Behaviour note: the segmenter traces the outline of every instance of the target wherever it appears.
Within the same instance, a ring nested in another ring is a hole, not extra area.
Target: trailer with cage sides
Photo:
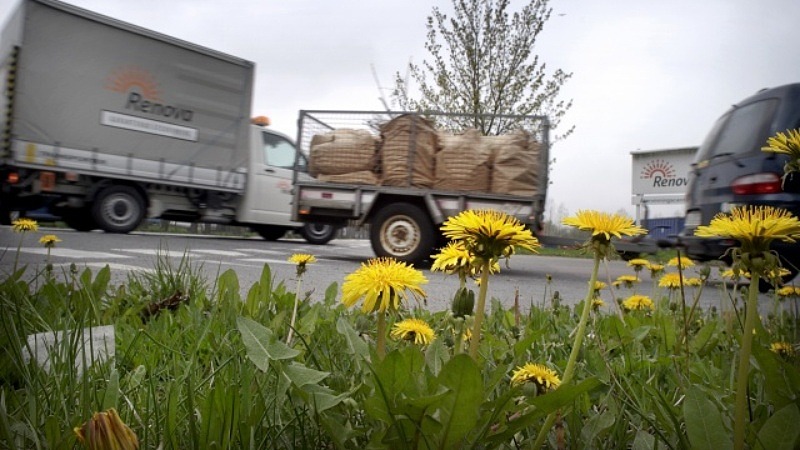
[[[21,0],[0,31],[0,106],[2,137],[0,148],[0,223],[44,207],[77,231],[101,230],[127,234],[147,218],[245,226],[268,240],[276,240],[290,230],[299,232],[307,241],[319,245],[331,239],[337,231],[327,224],[299,223],[290,221],[292,181],[296,157],[301,158],[290,138],[266,128],[265,121],[250,121],[255,63],[54,0]]]
[[[308,167],[298,167],[293,182],[292,220],[300,222],[327,223],[337,227],[347,223],[369,227],[370,243],[375,254],[414,264],[422,263],[446,243],[439,229],[447,219],[466,210],[497,210],[513,216],[536,233],[541,230],[548,184],[549,134],[550,122],[546,116],[472,115],[436,112],[372,111],[299,111],[297,144],[300,152],[308,157]],[[484,135],[479,129],[492,129],[494,135]],[[310,174],[312,178],[300,177],[303,172]]]

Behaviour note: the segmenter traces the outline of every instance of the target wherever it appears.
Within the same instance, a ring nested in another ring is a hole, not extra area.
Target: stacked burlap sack
[[[435,178],[434,189],[451,190],[473,192],[489,192],[491,183],[491,153],[489,148],[483,144],[481,132],[475,129],[471,129],[459,135],[455,135],[444,132],[439,132],[439,140],[440,148],[436,155]]]
[[[489,192],[499,194],[505,194],[521,196],[532,196],[539,193],[540,159],[541,146],[530,133],[523,130],[517,130],[508,134],[496,136],[482,136],[482,144],[491,155],[492,167],[492,174]]]
[[[433,187],[435,179],[435,159],[438,148],[438,133],[431,122],[417,115],[403,114],[381,125],[380,130],[382,141],[380,155],[382,175],[381,184],[389,186]]]
[[[380,140],[367,130],[338,129],[329,133],[316,135],[312,138],[310,146],[309,171],[310,175],[321,181],[337,183],[354,184],[366,184],[373,185],[378,184],[378,178],[375,172],[377,152]]]

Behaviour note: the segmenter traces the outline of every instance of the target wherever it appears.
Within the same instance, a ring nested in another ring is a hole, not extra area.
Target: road
[[[209,282],[218,274],[230,268],[237,273],[243,296],[260,276],[264,264],[269,264],[276,281],[282,281],[293,290],[294,266],[286,260],[294,253],[308,253],[316,256],[318,263],[311,266],[304,278],[304,288],[313,289],[312,300],[321,300],[329,284],[336,281],[340,286],[344,277],[373,255],[368,241],[340,239],[323,246],[310,245],[301,240],[284,240],[269,242],[256,238],[228,237],[175,234],[135,233],[124,235],[99,232],[83,233],[61,228],[41,228],[36,234],[15,234],[8,226],[0,228],[0,254],[0,278],[5,278],[13,269],[15,262],[20,266],[27,265],[29,275],[44,267],[47,252],[37,240],[42,234],[55,234],[62,240],[52,251],[50,257],[56,273],[64,273],[73,263],[82,268],[87,267],[95,271],[107,265],[111,268],[113,283],[122,284],[130,271],[152,270],[158,257],[169,258],[175,267],[184,256],[207,275]],[[508,268],[501,262],[501,273],[490,279],[489,295],[507,306],[512,306],[518,289],[520,306],[525,310],[531,305],[550,301],[553,292],[557,290],[563,303],[574,304],[584,298],[592,264],[590,259],[517,255],[510,260]],[[423,269],[429,282],[425,287],[428,297],[428,309],[439,310],[449,308],[449,301],[458,286],[458,278]],[[705,307],[724,304],[715,268],[712,272],[712,283],[704,291],[699,304]],[[601,266],[600,280],[608,282],[623,274],[634,274],[624,261],[614,260]],[[651,294],[652,282],[649,273],[641,275],[643,282],[637,287],[638,293]],[[604,290],[601,297],[610,305],[613,297],[611,291]],[[632,294],[631,290],[622,288],[615,291],[617,298]],[[764,296],[764,304],[771,305],[770,297]],[[693,288],[687,288],[687,296],[693,295]],[[548,284],[548,274],[552,281]]]

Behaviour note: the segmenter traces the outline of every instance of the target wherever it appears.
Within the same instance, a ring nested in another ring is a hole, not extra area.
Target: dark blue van
[[[767,139],[779,132],[800,128],[800,82],[763,90],[736,104],[720,117],[698,150],[690,177],[686,199],[687,210],[681,240],[686,247],[687,254],[693,259],[704,261],[721,258],[729,262],[725,252],[738,243],[733,240],[700,238],[693,236],[697,226],[707,225],[718,212],[728,212],[734,207],[744,205],[765,205],[783,208],[800,217],[800,173],[782,180],[787,156],[764,152],[760,149],[766,145]],[[773,247],[781,257],[783,266],[792,273],[785,281],[794,277],[800,268],[800,244],[776,243]]]

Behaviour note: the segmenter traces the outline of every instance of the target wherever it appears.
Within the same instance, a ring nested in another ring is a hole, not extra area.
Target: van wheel
[[[97,225],[94,221],[91,213],[88,208],[72,208],[70,209],[65,209],[61,215],[61,220],[67,224],[71,228],[77,231],[86,232],[96,229]]]
[[[286,233],[287,229],[283,227],[274,226],[266,225],[254,225],[250,228],[261,236],[264,240],[271,241],[275,241],[283,237]]]
[[[337,229],[334,225],[313,223],[306,223],[299,231],[300,234],[308,243],[316,245],[324,245],[331,241],[336,236]]]
[[[372,221],[370,229],[370,239],[373,250],[377,256],[393,257],[398,260],[412,264],[420,264],[428,258],[433,251],[436,243],[436,228],[424,210],[415,205],[408,203],[396,203],[386,206],[378,211]]]
[[[106,232],[115,233],[127,233],[136,229],[145,217],[145,201],[136,189],[130,186],[114,185],[101,190],[97,196],[92,206],[92,216],[98,227]]]

